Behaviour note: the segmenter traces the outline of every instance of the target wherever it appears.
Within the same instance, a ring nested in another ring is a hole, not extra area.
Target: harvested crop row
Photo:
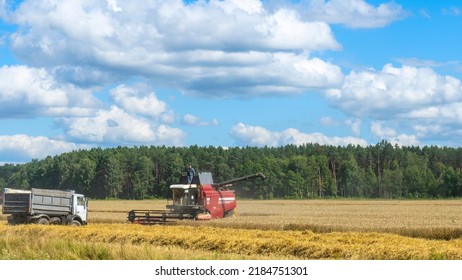
[[[439,241],[403,237],[398,235],[377,233],[331,233],[319,234],[308,231],[286,231],[235,229],[228,229],[208,227],[170,226],[144,226],[125,224],[100,224],[77,228],[73,227],[55,226],[44,227],[35,225],[13,226],[0,225],[0,236],[6,237],[10,236],[21,237],[32,242],[37,237],[45,237],[51,240],[72,240],[83,243],[106,244],[127,244],[143,246],[159,246],[164,248],[173,247],[188,250],[197,250],[215,252],[221,254],[232,254],[244,256],[261,256],[261,258],[290,259],[462,259],[462,240]]]

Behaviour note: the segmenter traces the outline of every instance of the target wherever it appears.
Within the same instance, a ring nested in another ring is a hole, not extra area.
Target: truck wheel
[[[81,224],[78,220],[74,220],[69,224],[72,226],[81,226]]]
[[[36,223],[42,225],[49,225],[49,223],[48,219],[44,218],[39,218]]]
[[[58,217],[55,217],[51,218],[49,223],[52,225],[60,225],[62,222],[60,218]]]

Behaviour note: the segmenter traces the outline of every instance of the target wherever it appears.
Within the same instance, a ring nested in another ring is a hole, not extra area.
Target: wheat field
[[[132,209],[164,209],[166,200],[146,200],[142,201],[90,201],[89,225],[84,227],[24,225],[8,226],[3,215],[0,222],[0,259],[462,259],[462,200],[428,200],[424,201],[364,200],[273,200],[266,201],[239,200],[237,215],[230,218],[207,221],[181,221],[167,225],[144,226],[127,223],[127,212]]]
[[[229,219],[219,219],[206,222],[186,221],[179,221],[177,224],[195,226],[204,224],[215,227],[254,229],[293,230],[310,230],[317,233],[336,232],[370,232],[393,233],[413,237],[420,237],[434,239],[448,239],[462,237],[462,200],[323,200],[240,200],[238,204],[236,217]],[[116,223],[127,222],[127,212],[132,209],[163,209],[168,202],[164,200],[146,200],[142,201],[90,201],[90,208],[89,219],[90,223]]]

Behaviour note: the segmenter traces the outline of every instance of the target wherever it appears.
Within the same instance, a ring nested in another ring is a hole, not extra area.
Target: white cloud
[[[264,22],[256,26],[259,35],[263,35],[261,43],[268,48],[277,50],[282,49],[318,50],[329,49],[337,49],[341,46],[334,40],[330,27],[324,22],[319,21],[311,22],[303,22],[301,21],[297,12],[293,10],[283,9],[277,11],[273,14],[266,17]]]
[[[0,135],[0,156],[3,161],[13,160],[14,161],[22,160],[27,161],[33,158],[41,159],[49,155],[54,155],[70,151],[88,147],[83,145],[78,145],[64,141],[49,139],[48,137],[38,136],[30,136],[21,134],[8,136],[4,135]]]
[[[280,146],[289,144],[300,145],[308,143],[317,143],[323,145],[345,146],[350,144],[366,146],[368,142],[363,139],[354,137],[330,137],[326,136],[321,133],[313,133],[309,134],[301,132],[296,129],[292,128],[285,129],[284,131],[280,132],[271,131],[265,128],[258,126],[252,126],[241,123],[239,123],[232,127],[230,134],[239,145],[262,146]]]
[[[306,58],[306,56],[299,54],[283,53],[265,54],[266,59],[262,65],[241,65],[241,67],[219,68],[213,72],[203,71],[199,68],[193,76],[194,78],[185,83],[184,91],[197,95],[224,97],[239,96],[243,97],[250,96],[279,95],[290,95],[297,94],[310,89],[337,87],[341,85],[343,81],[343,75],[339,67],[330,63],[321,60],[317,58]]]
[[[107,4],[111,11],[112,10],[114,12],[121,12],[122,10],[118,5],[117,0],[107,0]]]
[[[219,121],[216,119],[215,118],[209,121],[204,121],[200,118],[194,115],[190,114],[185,114],[183,117],[183,123],[187,125],[196,126],[215,126],[219,125]]]
[[[159,100],[154,92],[146,90],[147,86],[136,85],[131,87],[126,85],[122,85],[109,91],[115,105],[109,109],[105,109],[101,101],[95,98],[92,91],[81,89],[71,84],[58,81],[46,70],[42,68],[32,68],[25,66],[0,66],[0,117],[7,118],[24,118],[42,116],[55,118],[55,124],[65,130],[66,137],[75,141],[87,143],[108,144],[112,145],[121,143],[132,144],[162,144],[179,146],[183,143],[185,136],[184,132],[179,129],[170,127],[165,124],[173,122],[173,113],[164,101]],[[44,138],[33,138],[34,143]],[[11,144],[21,145],[20,141],[15,141]],[[68,142],[55,142],[55,146],[60,143]]]
[[[367,141],[361,138],[346,136],[348,137],[328,137],[321,133],[314,133],[308,134],[304,133],[292,128],[284,130],[281,134],[283,140],[282,145],[290,144],[301,145],[307,143],[317,143],[322,145],[345,146],[350,144],[355,145],[367,146]]]
[[[420,145],[420,141],[418,139],[416,135],[401,134],[393,138],[387,139],[390,143],[394,145],[396,144],[400,146],[418,146]]]
[[[412,110],[409,112],[400,116],[408,126],[412,128],[415,133],[421,138],[431,139],[440,139],[445,141],[445,145],[459,145],[462,128],[462,102],[455,102],[449,104],[426,107],[426,108]]]
[[[15,10],[10,12],[12,21],[20,27],[10,38],[12,48],[21,59],[36,66],[51,68],[65,80],[91,85],[107,83],[116,78],[140,75],[152,80],[156,85],[174,87],[190,93],[211,96],[243,96],[285,94],[299,93],[311,89],[338,87],[343,78],[339,67],[312,56],[311,51],[336,50],[340,48],[328,24],[319,21],[303,20],[295,9],[281,8],[272,11],[266,10],[261,1],[215,1],[202,1],[186,4],[179,0],[165,1],[97,1],[85,0],[49,1],[45,2],[26,0]]]
[[[0,0],[0,19],[6,17],[6,0]]]
[[[331,117],[323,117],[320,119],[320,123],[325,126],[338,126],[340,123],[336,120],[335,120]]]
[[[182,146],[183,144],[184,139],[186,136],[184,132],[181,129],[175,128],[170,127],[164,124],[161,124],[155,128],[154,132],[156,136],[156,140],[155,144],[159,145],[176,146]]]
[[[123,142],[146,142],[153,141],[155,137],[147,121],[137,119],[131,116],[121,109],[113,105],[110,110],[99,110],[95,116],[80,118],[70,118],[62,119],[60,124],[64,125],[66,128],[67,134],[73,139],[98,143],[107,142],[114,143],[118,141]]]
[[[141,85],[132,87],[125,85],[121,85],[109,90],[110,94],[113,99],[115,104],[126,111],[130,113],[137,114],[154,118],[160,118],[163,114],[170,113],[166,102],[159,100],[154,92],[145,93],[145,89],[143,89]]]
[[[386,3],[382,3],[376,7],[363,0],[332,0],[328,1],[322,0],[304,0],[302,5],[305,10],[303,13],[309,18],[324,21],[328,23],[341,24],[354,28],[375,28],[385,26],[397,20],[404,18],[407,14],[402,8],[401,6],[393,2]]]
[[[232,127],[230,134],[235,139],[237,143],[243,146],[247,145],[254,146],[277,146],[281,145],[280,142],[280,134],[277,132],[272,132],[265,128],[258,126],[252,126],[241,123],[239,123]]]
[[[227,1],[210,1],[214,4],[212,5],[220,6],[226,13],[231,14],[237,10],[244,11],[248,13],[249,14],[258,14],[263,12],[264,11],[262,3],[258,0],[229,0]]]
[[[395,137],[397,134],[396,130],[395,130],[391,128],[383,127],[383,122],[372,122],[371,127],[371,131],[373,134],[374,135],[380,138],[388,138]]]
[[[371,127],[371,131],[373,135],[381,140],[386,140],[392,144],[397,144],[401,146],[415,146],[419,145],[420,141],[416,135],[410,135],[402,133],[400,135],[395,129],[383,126],[383,122],[372,122]]]
[[[353,71],[345,77],[344,85],[340,89],[326,90],[326,96],[332,105],[359,119],[372,119],[371,132],[380,139],[388,139],[397,143],[416,144],[419,139],[433,140],[438,139],[443,135],[448,139],[457,137],[462,127],[462,82],[455,77],[439,75],[432,68],[407,66],[397,67],[387,64],[381,71],[369,70],[358,72]],[[407,131],[403,135],[401,131]]]
[[[356,119],[352,120],[353,119],[349,119],[345,121],[345,124],[350,127],[350,128],[354,135],[359,136],[361,132],[361,121],[360,119]]]
[[[452,103],[425,107],[423,108],[416,108],[402,115],[403,117],[415,120],[436,122],[442,124],[462,124],[462,102],[456,102]]]
[[[184,123],[190,125],[195,125],[200,122],[200,121],[199,117],[198,117],[190,114],[186,114],[185,116],[184,114],[183,121]]]
[[[371,117],[379,119],[383,119],[396,118],[411,111],[456,102],[462,100],[462,94],[461,81],[451,76],[441,76],[437,74],[430,68],[419,68],[408,66],[404,66],[397,68],[387,63],[380,72],[372,70],[359,72],[352,71],[349,75],[345,77],[345,81],[341,89],[327,91],[326,96],[334,106],[338,107],[347,112],[358,117]]]
[[[74,140],[93,143],[118,144],[164,144],[174,146],[181,146],[185,136],[184,132],[179,129],[170,127],[164,124],[155,124],[148,121],[147,119],[139,118],[129,114],[122,109],[116,106],[112,106],[109,110],[99,110],[95,116],[79,118],[63,118],[57,121],[57,124],[61,126],[65,129],[67,136]]]
[[[64,83],[58,83],[50,73],[42,68],[32,68],[25,66],[20,65],[16,66],[4,66],[0,67],[0,113],[1,117],[25,117],[41,115],[41,116],[86,115],[90,113],[99,105],[99,101],[93,97],[90,91],[80,89],[70,84]]]

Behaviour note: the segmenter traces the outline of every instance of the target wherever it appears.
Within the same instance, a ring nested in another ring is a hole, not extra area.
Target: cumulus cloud
[[[65,129],[67,136],[76,141],[95,143],[118,144],[122,143],[127,144],[162,144],[174,146],[181,146],[185,136],[183,131],[179,129],[170,127],[164,124],[155,124],[146,119],[133,116],[117,106],[113,106],[108,110],[101,109],[95,115],[90,117],[68,118],[62,118],[57,120],[57,124]]]
[[[384,127],[382,122],[372,122],[371,126],[371,130],[372,134],[380,140],[386,140],[392,144],[397,144],[401,146],[416,146],[420,144],[417,135],[411,135],[403,133],[399,134],[395,129],[388,127]]]
[[[84,90],[67,83],[58,83],[48,71],[42,68],[32,68],[21,65],[16,66],[4,66],[0,67],[0,116],[5,117],[55,116],[70,115],[86,115],[99,105],[99,101],[93,97],[92,92]]]
[[[247,125],[243,123],[239,123],[232,127],[230,134],[239,145],[260,146],[281,146],[289,144],[300,145],[308,143],[317,143],[323,145],[345,146],[351,144],[365,146],[367,145],[367,141],[363,139],[354,137],[330,137],[326,136],[321,133],[313,133],[309,134],[301,132],[296,129],[292,128],[287,129],[281,132],[271,131],[263,127]]]
[[[397,133],[396,130],[395,130],[391,128],[384,128],[383,126],[383,122],[372,122],[371,127],[371,132],[376,136],[382,138],[388,138],[396,136]]]
[[[346,125],[349,126],[354,135],[359,136],[361,132],[361,125],[362,121],[360,119],[356,119],[352,120],[353,119],[347,119],[345,122]]]
[[[417,108],[401,116],[402,122],[411,127],[415,134],[421,139],[434,140],[439,139],[444,141],[446,145],[459,145],[461,134],[462,136],[462,102],[457,102],[453,103],[426,107],[421,109]]]
[[[118,141],[125,142],[148,142],[154,140],[154,134],[147,121],[139,120],[131,116],[121,109],[113,105],[110,110],[99,110],[94,117],[74,118],[63,118],[61,124],[65,126],[68,134],[71,138],[81,141],[86,141],[100,143],[105,142],[109,142],[113,143]]]
[[[49,155],[54,155],[70,151],[87,147],[84,145],[78,145],[69,142],[58,140],[54,140],[47,137],[39,136],[31,136],[20,134],[16,135],[7,135],[9,136],[1,135],[0,138],[0,157],[4,161],[27,161],[33,158],[41,159]]]
[[[186,136],[182,130],[168,126],[173,120],[173,113],[164,101],[158,99],[155,93],[147,90],[147,86],[137,85],[133,86],[121,85],[109,90],[110,95],[115,105],[107,109],[103,103],[94,97],[92,90],[85,90],[68,83],[61,83],[55,79],[53,75],[43,68],[35,68],[20,65],[0,67],[0,117],[7,118],[24,118],[40,116],[53,117],[58,128],[64,129],[65,135],[63,139],[67,139],[83,143],[94,144],[111,145],[123,143],[128,144],[160,144],[180,146]],[[47,138],[28,138],[21,136],[12,139],[8,150],[12,150],[13,145],[17,145],[22,154],[36,154],[33,143],[44,144]],[[67,144],[53,140],[51,147]]]
[[[144,89],[142,85],[134,86],[121,85],[114,88],[109,91],[112,98],[115,104],[119,107],[130,113],[150,117],[156,119],[160,119],[169,120],[172,113],[168,107],[167,103],[163,101],[158,99],[155,93],[151,91],[146,93],[146,89]]]
[[[184,85],[184,91],[195,95],[221,97],[240,97],[274,95],[287,95],[298,94],[311,89],[320,89],[340,86],[343,81],[343,75],[339,67],[330,63],[321,60],[317,58],[308,59],[304,56],[299,54],[279,53],[265,55],[268,59],[264,64],[264,68],[256,67],[252,65],[219,70],[215,72],[201,72],[196,79],[188,80]]]
[[[453,103],[444,104],[438,105],[430,106],[422,108],[416,108],[402,115],[404,117],[415,120],[426,121],[431,121],[436,122],[442,124],[462,124],[462,102],[455,102]]]
[[[414,145],[419,143],[418,139],[434,139],[439,138],[443,135],[448,139],[459,136],[462,126],[462,85],[460,80],[454,77],[437,74],[433,69],[426,67],[417,67],[405,65],[397,68],[387,63],[380,72],[372,69],[357,72],[353,71],[345,77],[343,87],[326,91],[326,96],[332,105],[359,119],[372,119],[371,132],[380,139],[388,139],[392,141]],[[401,134],[397,131],[411,131],[411,134]],[[390,123],[395,128],[391,130]],[[399,136],[399,139],[392,140]]]
[[[185,114],[183,117],[183,123],[187,125],[196,126],[215,126],[219,125],[219,121],[216,119],[215,118],[209,121],[204,121],[200,118],[194,115],[190,114]]]
[[[135,75],[140,75],[152,80],[158,85],[174,87],[190,93],[217,97],[266,95],[299,93],[311,89],[338,87],[344,79],[339,67],[313,56],[312,51],[335,50],[340,48],[328,24],[321,21],[303,19],[295,9],[282,7],[272,11],[266,9],[260,0],[244,1],[231,0],[223,1],[199,1],[187,4],[180,0],[168,1],[115,1],[68,0],[64,1],[24,1],[15,11],[10,11],[11,21],[20,27],[10,38],[12,48],[20,58],[36,66],[52,68],[60,77],[84,86],[111,82],[111,78],[129,77]]]
[[[402,133],[392,138],[387,139],[387,141],[394,145],[396,144],[400,146],[419,146],[420,144],[420,142],[416,135],[411,135]]]
[[[349,75],[345,77],[345,81],[341,89],[336,89],[327,91],[326,96],[334,106],[338,107],[347,112],[358,117],[370,117],[378,119],[387,119],[391,117],[397,117],[408,114],[410,111],[457,102],[462,100],[462,94],[461,81],[451,76],[442,76],[437,74],[430,68],[420,68],[408,66],[394,67],[390,64],[386,64],[381,71],[370,70],[359,72],[352,71]]]
[[[304,10],[303,14],[310,19],[314,19],[334,24],[340,24],[354,28],[375,28],[385,26],[397,20],[404,18],[407,14],[402,8],[402,7],[394,2],[382,3],[378,6],[374,6],[363,0],[306,0],[302,1],[302,6]]]

